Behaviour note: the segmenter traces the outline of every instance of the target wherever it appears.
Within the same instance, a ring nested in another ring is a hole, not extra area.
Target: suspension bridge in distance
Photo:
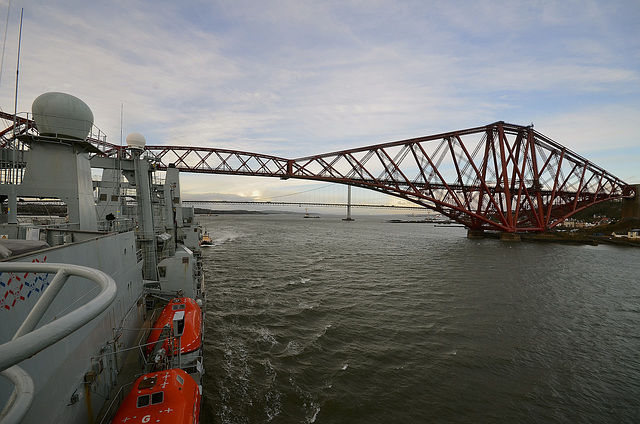
[[[254,198],[201,200],[182,200],[183,204],[204,208],[213,208],[217,206],[228,206],[232,205],[247,206],[260,206],[276,208],[282,207],[329,208],[347,209],[347,215],[350,215],[350,208],[392,210],[420,211],[428,213],[428,209],[423,206],[414,204],[383,194],[361,189],[352,190],[352,186],[346,186],[334,183],[326,183],[318,186],[300,191],[273,194],[272,196],[266,195]],[[352,191],[357,193],[352,197]]]
[[[386,205],[380,204],[359,204],[337,203],[309,202],[295,202],[273,201],[242,201],[220,200],[183,200],[182,204],[204,207],[204,206],[227,205],[243,205],[248,206],[253,205],[274,206],[272,207],[283,206],[316,207],[353,208],[391,209],[392,210],[414,210],[428,211],[428,208],[421,206]]]

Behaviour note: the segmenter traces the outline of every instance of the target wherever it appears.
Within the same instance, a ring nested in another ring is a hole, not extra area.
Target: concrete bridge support
[[[468,229],[467,232],[467,238],[472,239],[481,239],[485,237],[484,232],[485,231],[481,229],[479,230]]]
[[[622,219],[627,218],[640,218],[640,184],[634,186],[636,193],[636,197],[633,199],[623,199],[622,215]]]
[[[500,234],[500,241],[516,242],[520,242],[521,240],[521,234],[517,233],[504,232]]]
[[[499,238],[501,241],[512,242],[520,242],[522,239],[520,233],[507,232],[503,232],[499,234]],[[467,238],[472,239],[481,239],[486,237],[484,230],[477,230],[467,229]],[[495,236],[491,237],[495,239]]]

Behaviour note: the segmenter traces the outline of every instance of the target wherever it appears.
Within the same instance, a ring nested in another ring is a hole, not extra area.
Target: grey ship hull
[[[113,277],[118,287],[116,299],[110,307],[97,318],[66,338],[20,364],[34,379],[36,394],[34,402],[23,423],[42,423],[44,410],[49,423],[91,423],[90,416],[100,409],[112,386],[116,383],[118,366],[122,363],[125,349],[133,346],[137,332],[129,330],[140,328],[144,313],[144,302],[137,303],[143,294],[142,265],[136,259],[135,236],[133,232],[94,237],[86,241],[51,248],[19,258],[19,261],[76,264],[98,269]],[[18,282],[13,275],[3,273],[0,280],[5,285],[0,292],[1,297],[12,290],[7,296],[0,315],[3,324],[0,328],[0,336],[3,341],[11,338],[28,313],[34,300],[46,285],[34,274],[23,276]],[[60,293],[41,322],[47,323],[57,314],[77,307],[89,298],[88,294],[96,288],[85,281],[71,281]],[[5,379],[0,379],[0,392],[5,403],[12,388]],[[85,377],[89,372],[89,378],[94,381],[85,383]]]
[[[152,311],[148,306],[156,299],[186,296],[204,302],[203,281],[200,245],[202,230],[194,219],[193,208],[181,207],[179,173],[175,168],[165,170],[161,179],[154,175],[157,169],[144,155],[144,137],[135,133],[126,138],[130,148],[119,152],[118,159],[106,158],[91,143],[87,128],[92,128],[92,113],[80,99],[60,93],[47,93],[35,99],[33,107],[35,120],[15,117],[13,131],[0,131],[0,202],[8,201],[0,216],[0,263],[11,271],[0,272],[0,352],[1,372],[15,364],[32,378],[34,390],[24,390],[18,397],[12,397],[13,388],[21,386],[0,377],[0,405],[7,405],[0,415],[0,422],[39,423],[45,422],[70,424],[93,423],[110,402],[111,388],[133,381],[134,375],[122,375],[125,355],[140,350],[138,343],[143,323]],[[27,349],[24,334],[30,335],[52,323],[64,322],[78,310],[88,310],[100,292],[95,282],[75,276],[69,278],[34,328],[22,331],[25,319],[40,308],[35,303],[54,292],[60,275],[19,271],[12,264],[33,263],[78,265],[102,272],[116,297],[109,297],[104,310],[95,308],[93,318],[66,336],[32,354],[35,350]],[[68,221],[46,225],[36,222],[17,223],[16,211],[17,197],[37,200],[41,198],[58,199],[67,206]],[[92,169],[103,169],[102,181],[92,181]],[[203,373],[201,357],[196,359],[198,382]],[[30,405],[19,402],[14,398],[29,398]],[[141,356],[140,375],[145,371],[142,364],[146,359]],[[11,361],[8,351],[17,352]]]

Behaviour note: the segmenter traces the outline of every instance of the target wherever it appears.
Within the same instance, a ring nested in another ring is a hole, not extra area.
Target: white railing
[[[6,262],[0,264],[0,272],[56,273],[54,278],[38,300],[27,317],[14,336],[12,340],[0,345],[0,375],[10,380],[15,386],[13,393],[0,415],[0,424],[19,423],[27,413],[36,395],[31,377],[23,370],[17,364],[59,341],[80,328],[106,310],[116,297],[117,287],[113,278],[99,270],[71,264]],[[70,276],[74,276],[94,281],[100,288],[100,293],[87,303],[35,330],[35,328]]]
[[[122,403],[129,391],[134,382],[131,382],[124,385],[119,389],[114,398],[105,412],[99,424],[105,424],[109,422],[113,417]]]

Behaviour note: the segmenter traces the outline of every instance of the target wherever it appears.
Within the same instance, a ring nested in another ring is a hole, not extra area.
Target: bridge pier
[[[467,238],[472,239],[480,239],[485,237],[484,234],[484,230],[480,229],[481,230],[468,229],[467,232]]]
[[[520,242],[521,238],[520,234],[516,233],[502,232],[500,235],[500,239],[501,241],[514,242]]]
[[[518,242],[522,241],[520,233],[501,232],[499,237],[501,241],[512,242]],[[467,238],[472,239],[480,239],[485,238],[485,234],[484,230],[480,229],[472,230],[474,229],[467,229]]]
[[[622,219],[627,218],[640,218],[640,184],[638,185],[634,185],[635,191],[636,189],[636,194],[635,198],[631,199],[623,199],[622,212]]]

